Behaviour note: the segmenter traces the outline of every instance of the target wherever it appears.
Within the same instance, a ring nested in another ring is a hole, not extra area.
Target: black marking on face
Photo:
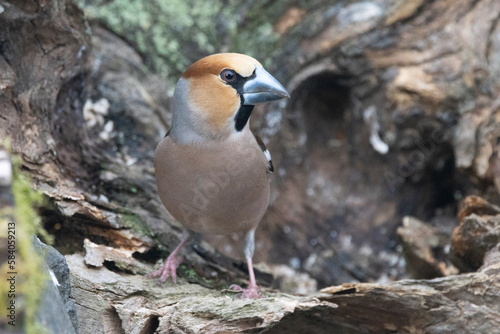
[[[222,70],[220,74],[220,78],[224,81],[224,83],[234,88],[241,97],[243,93],[243,87],[246,82],[256,77],[255,69],[251,76],[245,77],[244,77],[239,74],[234,70],[227,68],[223,70]],[[228,80],[228,74],[231,73],[235,75],[230,79],[232,80]]]
[[[235,128],[238,132],[242,130],[248,122],[254,107],[253,105],[244,105],[243,102],[243,98],[241,98],[241,104],[239,109],[236,113],[235,118]]]
[[[241,101],[240,106],[238,110],[235,115],[235,128],[238,132],[242,130],[247,124],[253,110],[254,106],[252,105],[244,105],[243,91],[243,87],[246,82],[256,77],[255,70],[249,77],[244,77],[239,74],[235,71],[231,69],[224,69],[220,75],[221,79],[228,85],[234,88],[239,96]],[[235,76],[228,80],[228,75],[227,75],[230,70]]]

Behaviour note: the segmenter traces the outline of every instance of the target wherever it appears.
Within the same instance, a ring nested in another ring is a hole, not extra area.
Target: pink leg
[[[173,282],[176,283],[177,276],[176,275],[176,270],[179,265],[183,260],[183,256],[177,256],[177,255],[188,241],[190,236],[189,233],[185,233],[180,243],[168,257],[165,262],[163,266],[158,270],[154,272],[147,275],[148,278],[152,278],[155,277],[160,276],[160,282],[164,282],[169,276],[171,277]]]
[[[229,287],[229,289],[234,291],[241,292],[238,296],[240,298],[259,298],[263,297],[259,294],[258,289],[258,287],[256,283],[255,276],[252,263],[252,258],[248,258],[246,259],[248,266],[250,282],[247,288],[248,289],[243,289],[243,288],[239,286],[234,284]]]
[[[241,292],[237,297],[244,298],[259,298],[263,297],[259,294],[254,272],[253,267],[252,257],[254,252],[254,230],[247,232],[244,249],[246,260],[248,267],[250,283],[246,289],[234,284],[229,287],[230,290]]]

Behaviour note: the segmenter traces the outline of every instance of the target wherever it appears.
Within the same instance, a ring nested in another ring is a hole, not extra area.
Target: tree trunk
[[[500,324],[499,234],[497,206],[500,199],[500,99],[500,2],[493,0],[396,1],[339,3],[320,1],[307,11],[290,1],[272,17],[282,52],[275,56],[268,69],[291,91],[290,101],[256,108],[252,126],[269,146],[276,168],[271,206],[256,234],[256,261],[270,264],[255,273],[265,292],[262,300],[236,300],[225,287],[246,280],[245,265],[234,254],[241,246],[241,237],[211,237],[195,243],[186,251],[179,284],[160,284],[144,277],[180,241],[181,227],[166,211],[157,197],[152,160],[156,145],[169,127],[171,116],[168,82],[145,69],[142,58],[130,44],[96,22],[87,23],[81,10],[70,0],[34,1],[0,1],[0,138],[10,137],[13,152],[22,158],[22,169],[30,175],[34,187],[49,197],[49,204],[39,209],[46,230],[55,236],[54,247],[66,256],[72,279],[72,296],[78,313],[80,333],[205,333],[226,332],[267,333],[396,332],[407,333],[494,332]],[[304,287],[306,296],[298,297],[271,290],[288,284]],[[469,194],[482,197],[468,200],[457,221],[459,203]],[[323,293],[312,293],[316,280],[322,289]],[[283,263],[308,274],[301,276]]]

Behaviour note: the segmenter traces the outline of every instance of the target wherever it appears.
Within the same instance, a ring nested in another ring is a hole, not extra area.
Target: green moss
[[[196,273],[194,270],[189,268],[184,265],[180,265],[178,269],[182,276],[188,280],[189,282],[198,281],[200,278]]]
[[[53,243],[53,236],[49,235],[43,228],[41,224],[41,220],[34,208],[48,205],[47,204],[47,198],[40,192],[33,189],[27,177],[20,173],[21,163],[20,158],[16,156],[12,156],[13,172],[12,186],[11,190],[14,197],[15,205],[15,219],[26,228],[26,232],[32,235],[38,235],[42,237],[45,243],[49,245]]]
[[[220,282],[214,279],[209,279],[203,276],[198,275],[195,270],[191,267],[181,263],[177,270],[178,275],[186,279],[189,283],[194,284],[198,284],[205,287],[213,289],[221,289],[226,286],[227,286],[227,282]]]
[[[290,5],[291,0],[283,1],[257,0],[247,3],[235,0],[209,0],[205,1],[189,0],[152,0],[148,1],[138,0],[77,0],[89,19],[100,22],[125,39],[142,54],[150,70],[169,78],[173,83],[191,63],[208,54],[227,51],[244,53],[258,58],[265,66],[270,64],[272,57],[281,51],[279,36],[273,32],[273,26]]]
[[[41,226],[41,221],[34,208],[44,204],[44,196],[39,192],[33,190],[27,178],[20,173],[21,160],[17,157],[12,157],[13,171],[11,190],[14,200],[14,207],[2,210],[0,217],[1,232],[0,237],[7,238],[7,227],[15,225],[15,262],[14,267],[8,267],[7,262],[2,265],[2,273],[9,271],[16,271],[15,298],[17,309],[17,317],[16,322],[18,326],[24,325],[25,333],[46,333],[42,325],[36,322],[35,317],[41,296],[48,278],[44,273],[46,272],[43,259],[33,248],[32,237],[37,234],[42,236],[46,242],[51,242],[51,238]],[[3,279],[0,285],[2,296],[6,296],[6,292],[9,288]],[[1,298],[0,309],[6,310],[6,303],[11,299]],[[24,314],[24,324],[19,323],[22,314]]]
[[[122,225],[127,228],[131,230],[135,233],[139,235],[144,235],[148,236],[152,238],[154,237],[152,232],[150,229],[142,220],[138,215],[132,212],[128,211],[129,212],[120,212],[119,214]]]

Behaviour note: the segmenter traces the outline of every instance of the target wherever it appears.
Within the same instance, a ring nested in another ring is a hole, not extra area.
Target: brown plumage
[[[250,131],[245,131],[242,137],[237,140],[229,140],[218,142],[208,142],[197,145],[185,145],[177,143],[168,136],[158,144],[155,159],[155,165],[158,193],[169,213],[186,227],[195,232],[206,234],[225,234],[237,232],[246,232],[256,227],[267,209],[269,197],[268,163],[261,149]]]
[[[186,71],[177,84],[174,96],[174,110],[171,130],[158,145],[155,156],[155,169],[159,196],[170,214],[191,231],[210,234],[224,234],[238,232],[246,233],[244,250],[250,273],[250,284],[248,289],[232,286],[236,291],[241,291],[243,297],[259,298],[252,265],[254,246],[254,231],[267,209],[269,198],[269,172],[273,171],[269,153],[261,141],[250,132],[248,121],[254,105],[288,97],[286,90],[253,58],[238,54],[217,54],[202,59],[194,64]],[[171,254],[163,267],[149,276],[159,276],[162,282],[170,275],[175,282],[176,276],[175,271],[181,259],[176,256],[189,237],[187,233],[182,242]]]

